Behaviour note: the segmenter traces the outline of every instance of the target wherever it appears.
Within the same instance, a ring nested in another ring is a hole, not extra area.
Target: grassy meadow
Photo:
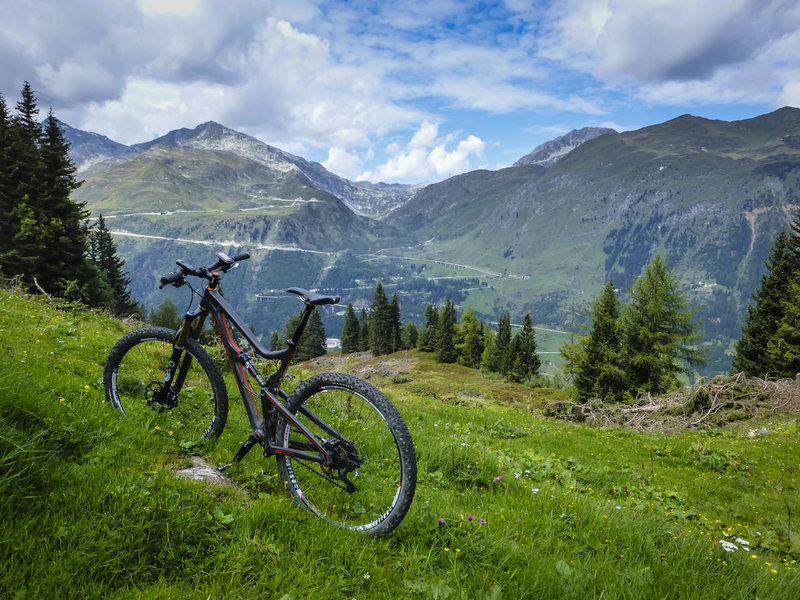
[[[253,450],[240,465],[229,470],[234,486],[207,484],[175,476],[197,453],[213,464],[228,462],[249,432],[235,386],[230,383],[230,421],[220,441],[200,444],[182,437],[167,414],[153,414],[146,422],[124,419],[104,403],[101,376],[106,355],[118,337],[139,324],[120,322],[100,313],[12,290],[0,290],[0,566],[0,596],[18,600],[34,598],[171,598],[359,599],[421,598],[432,599],[800,598],[800,436],[797,413],[784,413],[714,429],[655,434],[616,428],[595,428],[542,417],[545,403],[566,398],[566,391],[511,385],[455,365],[436,365],[428,355],[412,352],[378,359],[332,355],[298,366],[295,376],[336,368],[368,378],[391,398],[405,418],[416,444],[420,478],[414,504],[401,526],[386,538],[374,539],[336,529],[298,509],[285,493],[274,463]]]

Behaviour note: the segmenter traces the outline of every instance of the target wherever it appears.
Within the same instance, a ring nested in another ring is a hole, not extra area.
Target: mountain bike
[[[229,256],[219,251],[213,264],[198,268],[178,259],[179,269],[161,278],[161,287],[186,285],[201,298],[197,309],[187,311],[177,331],[163,327],[147,327],[125,334],[111,350],[104,368],[105,395],[109,403],[123,413],[170,412],[170,424],[183,435],[207,438],[218,438],[227,422],[228,392],[219,366],[199,341],[206,318],[210,315],[237,384],[252,431],[229,464],[221,466],[220,471],[240,462],[253,447],[260,446],[265,457],[276,456],[278,471],[289,494],[305,509],[340,527],[379,536],[394,530],[409,510],[416,488],[416,458],[411,436],[399,412],[376,387],[352,375],[340,373],[317,374],[299,383],[290,394],[281,388],[309,317],[318,306],[337,304],[340,299],[295,287],[287,289],[305,303],[298,326],[284,348],[273,352],[264,347],[220,292],[220,278],[250,255]],[[247,346],[259,357],[278,364],[271,374],[263,376],[250,353],[240,346]],[[207,280],[206,288],[199,294],[186,279],[191,276]],[[253,380],[260,390],[256,395]]]

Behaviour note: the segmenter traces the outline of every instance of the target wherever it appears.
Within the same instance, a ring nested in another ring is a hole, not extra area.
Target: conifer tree
[[[391,309],[382,284],[378,282],[369,314],[369,348],[373,356],[377,356],[391,353],[392,349],[392,326]]]
[[[272,331],[269,344],[269,351],[278,351],[282,349],[285,345],[284,341],[281,340],[280,335],[277,331]]]
[[[389,308],[390,332],[391,352],[395,352],[401,349],[402,345],[402,334],[401,311],[397,294],[394,293]]]
[[[319,311],[314,310],[311,314],[298,344],[294,357],[295,361],[303,361],[327,354],[326,343],[326,335]],[[286,322],[284,327],[283,334],[284,339],[290,340],[301,320],[301,314],[294,314],[289,317]]]
[[[523,324],[519,331],[514,336],[506,365],[505,375],[508,380],[519,383],[526,381],[531,377],[537,374],[542,362],[538,356],[532,319],[530,313],[526,313],[523,320]]]
[[[481,363],[481,359],[484,349],[484,330],[483,323],[479,321],[472,307],[467,307],[462,314],[460,325],[461,341],[457,348],[460,363],[471,368],[479,368]]]
[[[10,118],[4,97],[0,93],[0,258],[11,249],[14,232],[11,224],[10,215],[15,205],[10,186],[10,171],[11,167],[10,144]]]
[[[419,336],[418,343],[420,350],[424,352],[435,352],[438,335],[439,321],[438,311],[434,305],[430,303],[426,305],[425,316],[425,322]]]
[[[678,288],[678,280],[668,269],[661,255],[656,255],[636,281],[631,291],[631,303],[624,307],[622,320],[623,324],[626,370],[633,390],[649,392],[656,394],[667,392],[678,385],[677,375],[685,370],[684,363],[697,364],[702,363],[702,353],[692,345],[701,337],[697,333],[698,324],[692,321],[694,313]]]
[[[761,276],[760,286],[752,295],[753,302],[748,308],[741,337],[736,342],[732,358],[732,364],[734,372],[743,372],[749,376],[759,376],[774,375],[780,367],[772,364],[770,357],[777,358],[775,354],[768,354],[764,352],[783,321],[787,300],[791,299],[791,283],[800,277],[800,253],[797,249],[800,235],[796,234],[800,217],[799,211],[792,221],[792,234],[783,229],[778,233],[766,261],[766,272]]]
[[[124,261],[117,255],[117,248],[112,236],[106,227],[102,213],[98,218],[96,225],[89,233],[89,257],[100,272],[104,275],[114,294],[113,313],[120,315],[130,314],[137,310],[136,303],[132,301],[129,290],[130,280],[127,273],[123,271]]]
[[[360,326],[359,333],[358,352],[365,352],[369,350],[369,318],[366,309],[362,308],[360,313],[359,322]]]
[[[765,363],[770,366],[769,376],[794,379],[800,371],[800,301],[800,280],[795,279],[790,283],[787,296],[783,302],[783,317],[775,333],[768,341],[765,353]]]
[[[349,303],[346,310],[343,327],[341,343],[342,347],[342,354],[349,354],[359,351],[359,343],[360,325],[355,313],[352,303]]]
[[[580,352],[574,366],[574,383],[579,399],[584,402],[592,398],[598,398],[604,401],[622,401],[628,385],[626,379],[622,348],[622,333],[620,327],[620,315],[621,307],[612,282],[610,280],[594,303],[592,310],[592,324],[588,333],[579,340]]]
[[[416,324],[412,322],[407,322],[404,328],[402,336],[402,348],[406,350],[412,349],[417,347],[418,339],[418,330]]]
[[[177,307],[171,299],[165,298],[157,309],[150,312],[149,323],[156,326],[166,327],[170,329],[177,329],[182,319]]]
[[[448,298],[445,305],[439,316],[439,324],[436,348],[436,356],[437,362],[444,363],[452,363],[456,361],[457,355],[455,345],[455,338],[457,318],[453,301]]]
[[[497,373],[503,374],[507,371],[507,367],[512,338],[511,329],[510,314],[506,313],[500,317],[498,324],[498,330],[492,344],[490,353],[487,357],[485,364],[486,370]]]

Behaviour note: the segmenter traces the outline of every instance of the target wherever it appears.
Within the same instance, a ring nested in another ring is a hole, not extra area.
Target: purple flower
[[[440,518],[439,517],[438,521],[440,525],[444,525],[445,523],[444,519]]]
[[[470,515],[472,514],[468,515],[468,521],[472,521],[474,519],[474,515]]]
[[[479,522],[480,522],[480,524],[484,525],[486,524],[486,520],[485,518],[481,518]]]
[[[497,476],[496,480],[498,481],[502,481],[502,476]]]

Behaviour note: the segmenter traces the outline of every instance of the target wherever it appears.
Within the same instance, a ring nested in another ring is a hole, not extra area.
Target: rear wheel
[[[304,381],[287,400],[286,408],[322,442],[326,451],[334,460],[334,464],[326,468],[312,461],[281,455],[277,456],[278,469],[289,492],[301,506],[338,526],[379,536],[390,532],[402,521],[412,502],[416,484],[416,458],[410,434],[398,411],[380,391],[363,380],[344,374],[321,374]],[[308,439],[284,419],[278,427],[277,446],[304,450],[314,453]]]
[[[185,378],[179,390],[165,389],[162,382],[172,356],[175,331],[161,327],[148,327],[128,333],[120,339],[110,352],[104,370],[104,384],[107,401],[124,414],[145,420],[154,419],[158,426],[184,439],[213,438],[220,434],[226,422],[228,406],[227,390],[221,373],[213,359],[196,340],[188,339],[175,373],[185,370]]]

